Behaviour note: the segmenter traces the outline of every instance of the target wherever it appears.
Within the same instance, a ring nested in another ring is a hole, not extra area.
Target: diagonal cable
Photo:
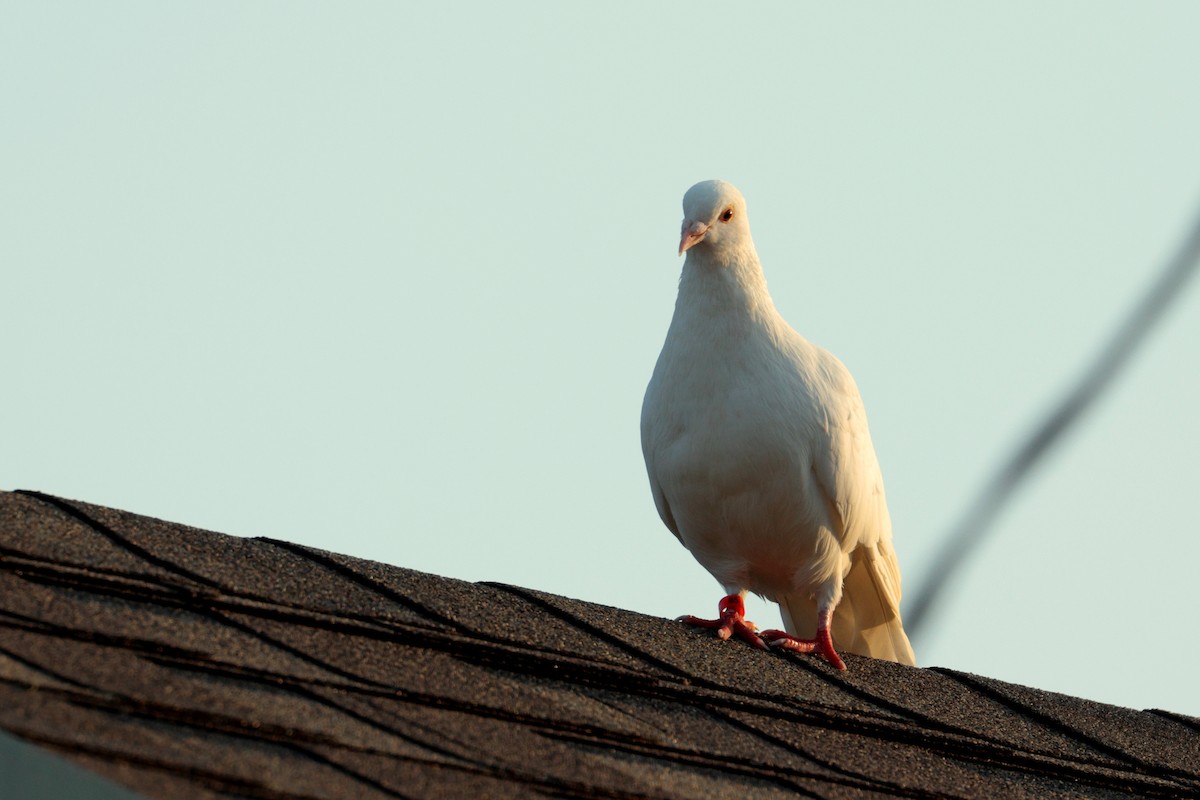
[[[1200,265],[1200,216],[1199,212],[1179,247],[1143,298],[1136,304],[1077,384],[1070,390],[1053,410],[997,469],[946,539],[923,585],[919,586],[905,614],[905,627],[914,638],[920,635],[936,600],[973,550],[983,541],[996,517],[1017,488],[1028,478],[1032,469],[1108,388],[1185,285]]]

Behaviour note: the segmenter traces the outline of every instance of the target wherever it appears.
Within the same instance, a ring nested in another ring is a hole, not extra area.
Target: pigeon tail
[[[889,560],[877,558],[873,548],[861,548],[853,555],[851,567],[843,582],[843,593],[834,613],[831,628],[834,642],[841,651],[916,666],[916,659],[897,610],[899,602],[899,589]],[[797,592],[777,598],[786,631],[797,638],[811,639],[815,636],[818,611],[816,600],[809,593]]]

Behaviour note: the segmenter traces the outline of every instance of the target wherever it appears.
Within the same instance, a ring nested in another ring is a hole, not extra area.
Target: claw
[[[762,636],[771,647],[777,647],[799,653],[814,653],[822,657],[836,669],[843,672],[847,669],[845,664],[834,648],[831,636],[828,628],[819,628],[814,639],[801,639],[781,630],[768,630],[763,632]]]
[[[744,619],[744,604],[740,595],[732,594],[722,599],[719,605],[720,617],[715,620],[709,620],[689,615],[679,616],[676,621],[691,625],[716,630],[717,637],[725,641],[735,635],[739,638],[758,649],[767,650],[767,646],[758,635],[756,625]]]

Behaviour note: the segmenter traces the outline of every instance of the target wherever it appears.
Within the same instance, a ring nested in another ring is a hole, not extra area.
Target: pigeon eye
[[[725,223],[729,222],[733,216],[733,208],[731,207],[725,210],[720,216],[720,220]]]

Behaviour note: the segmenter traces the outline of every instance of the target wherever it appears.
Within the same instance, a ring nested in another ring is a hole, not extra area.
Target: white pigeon
[[[744,619],[743,597],[748,590],[778,603],[787,631],[764,631],[768,643],[799,652],[817,652],[838,669],[846,669],[834,646],[856,654],[916,664],[899,612],[901,583],[881,476],[859,391],[847,369],[830,353],[804,340],[775,310],[751,236],[744,197],[732,184],[707,180],[690,188],[684,196],[680,254],[686,253],[674,315],[644,399],[641,421],[642,445],[654,499],[663,522],[726,591],[717,621],[681,616],[681,621],[716,629],[723,640],[733,635],[764,648],[753,624]]]

